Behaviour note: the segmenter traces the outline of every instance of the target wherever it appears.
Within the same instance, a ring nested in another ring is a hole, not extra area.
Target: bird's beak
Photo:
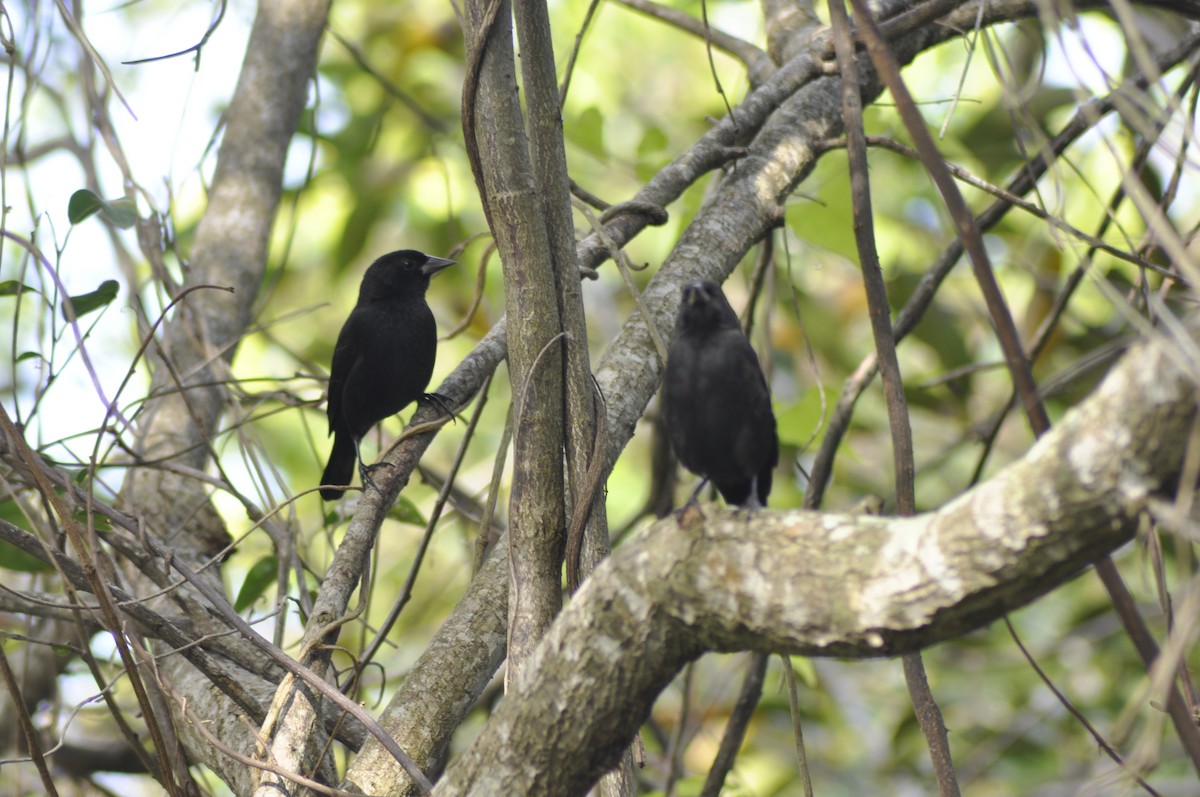
[[[702,301],[703,292],[699,284],[695,283],[691,283],[684,286],[682,291],[684,303],[691,307]]]
[[[427,256],[427,260],[423,265],[421,270],[424,275],[431,276],[451,265],[455,264],[456,261],[432,256]]]

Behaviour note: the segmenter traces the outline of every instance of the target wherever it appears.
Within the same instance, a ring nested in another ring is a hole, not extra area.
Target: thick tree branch
[[[514,7],[516,25],[521,46],[521,65],[527,108],[531,169],[541,206],[553,270],[557,309],[564,337],[563,354],[563,439],[566,458],[569,529],[566,552],[568,585],[573,587],[580,578],[580,554],[585,533],[590,543],[586,571],[608,552],[608,539],[603,492],[600,488],[602,467],[590,468],[597,430],[594,395],[573,222],[573,216],[550,22],[546,5],[542,0],[518,0]]]
[[[447,744],[506,656],[508,585],[508,566],[503,550],[508,541],[502,537],[449,619],[440,628],[389,701],[379,721],[432,779],[444,765]],[[377,740],[369,738],[351,764],[342,783],[342,788],[367,794],[390,795],[415,793],[414,784]]]
[[[396,722],[385,722],[404,748],[423,765],[439,759],[453,724],[440,722],[443,735],[431,737],[415,724],[415,718],[441,714],[447,703],[458,704],[464,689],[481,689],[496,666],[488,656],[459,658],[450,645],[432,647],[417,663],[405,683],[438,683],[438,688],[399,689],[387,709]],[[663,204],[673,201],[696,179],[728,157],[728,146],[736,141],[736,131],[761,125],[789,95],[821,72],[819,55],[825,45],[816,40],[794,61],[784,66],[766,85],[751,94],[735,112],[740,128],[727,119],[718,124],[701,141],[657,175],[637,196],[638,203]],[[628,329],[641,323],[635,313],[623,332],[639,340],[627,357],[621,342],[609,349],[596,375],[606,401],[607,425],[611,431],[608,456],[613,462],[630,438],[642,409],[657,386],[657,368],[646,359],[654,357],[647,332]],[[806,133],[814,140],[829,135],[820,131],[834,129],[840,116],[840,101],[836,81],[824,79],[810,89],[819,100],[804,114],[804,103],[797,100],[772,141],[790,132],[803,141]],[[507,325],[502,318],[472,355],[491,351],[471,368],[460,369],[437,390],[457,401],[471,395],[503,355],[507,339]],[[504,624],[487,601],[464,599],[448,621],[446,631],[456,637],[466,632],[484,640],[504,632]],[[397,466],[384,472],[381,482],[389,496],[407,482],[408,474],[431,437],[424,435],[406,442],[387,458]],[[680,256],[658,276],[668,282],[658,320],[659,330],[668,331],[673,322],[675,286],[697,272]],[[365,756],[374,744],[369,739],[357,764],[353,765],[347,780],[372,792],[388,781]],[[645,226],[648,217],[635,213],[616,215],[605,224],[605,231],[621,246]],[[781,194],[799,174],[781,170],[764,145],[767,160],[754,162],[766,177],[762,185]],[[580,262],[592,266],[604,260],[608,251],[595,233],[578,243]],[[728,203],[736,206],[756,185],[747,163],[739,163],[736,191]],[[492,595],[501,586],[489,580],[486,567],[471,587]],[[726,257],[732,265],[750,241],[728,243],[732,250]],[[802,147],[782,144],[775,149],[780,158]],[[714,201],[713,218],[720,220],[720,203]],[[812,164],[803,159],[789,164],[806,168]],[[470,671],[474,663],[489,670],[485,673]],[[923,38],[909,46],[913,49],[929,42]],[[819,123],[822,113],[833,121]],[[417,420],[428,420],[423,409]],[[721,192],[733,190],[727,181]],[[944,37],[949,34],[929,26]]]
[[[1072,411],[1024,457],[984,484],[933,512],[908,518],[821,514],[805,511],[746,513],[706,507],[707,519],[695,513],[662,521],[619,548],[594,574],[554,624],[480,737],[437,786],[434,795],[580,795],[612,763],[650,710],[654,698],[684,664],[705,651],[776,650],[815,656],[864,657],[900,654],[965,634],[1039,597],[1132,538],[1146,502],[1175,479],[1196,412],[1197,374],[1184,371],[1180,343],[1160,339],[1136,346],[1107,377],[1095,394]]]
[[[563,392],[562,323],[555,288],[555,250],[549,237],[517,94],[510,5],[506,0],[477,0],[467,4],[465,26],[471,62],[481,64],[464,88],[464,127],[468,148],[477,153],[472,162],[504,269],[506,317],[521,320],[509,329],[507,358],[513,390],[513,471],[509,513],[509,550],[512,585],[509,606],[509,674],[518,669],[559,609],[565,512],[563,474]]]

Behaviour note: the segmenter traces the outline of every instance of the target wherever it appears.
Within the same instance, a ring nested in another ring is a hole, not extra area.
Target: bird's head
[[[399,250],[380,257],[367,269],[362,282],[361,293],[365,298],[374,299],[410,294],[423,295],[432,276],[456,261],[428,255],[416,250]]]
[[[690,282],[683,286],[677,325],[682,329],[712,329],[740,326],[737,317],[718,284],[709,280]]]

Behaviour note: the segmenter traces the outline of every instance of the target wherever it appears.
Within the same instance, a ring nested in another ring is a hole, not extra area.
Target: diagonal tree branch
[[[1176,478],[1197,408],[1197,374],[1190,370],[1195,344],[1162,338],[1133,347],[1091,397],[1074,409],[1020,461],[937,511],[907,518],[822,514],[807,511],[761,512],[751,521],[735,511],[707,508],[708,518],[667,519],[640,533],[602,564],[556,621],[484,731],[435,787],[434,795],[581,795],[615,759],[649,712],[654,699],[684,665],[705,651],[776,650],[813,656],[864,657],[901,654],[964,634],[1032,601],[1131,539],[1149,501]]]

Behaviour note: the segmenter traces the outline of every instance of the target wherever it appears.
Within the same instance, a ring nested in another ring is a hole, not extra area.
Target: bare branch
[[[438,784],[434,795],[580,795],[614,761],[646,715],[655,697],[684,665],[706,650],[776,650],[820,656],[863,657],[898,654],[958,636],[1031,601],[1132,538],[1146,503],[1177,474],[1197,407],[1197,375],[1179,365],[1193,362],[1175,341],[1163,338],[1135,347],[1109,375],[1095,394],[1067,415],[1024,459],[937,511],[909,518],[765,511],[748,520],[744,513],[707,507],[708,518],[692,514],[659,522],[616,550],[583,587],[552,628],[479,738]],[[554,761],[553,767],[529,767],[531,761]]]

